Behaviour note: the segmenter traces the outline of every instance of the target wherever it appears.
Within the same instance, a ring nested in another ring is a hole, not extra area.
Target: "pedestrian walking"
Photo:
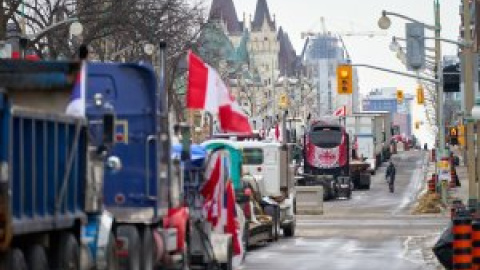
[[[390,162],[387,168],[386,172],[386,176],[385,176],[388,183],[390,192],[393,193],[394,191],[394,183],[395,179],[396,169],[393,163],[394,162]]]

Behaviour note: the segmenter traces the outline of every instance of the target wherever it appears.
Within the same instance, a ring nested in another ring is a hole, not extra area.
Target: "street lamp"
[[[416,23],[420,23],[423,24],[426,29],[433,30],[440,30],[440,27],[435,26],[427,24],[425,24],[417,20],[407,16],[398,13],[382,10],[382,15],[378,21],[378,25],[381,29],[386,30],[391,27],[391,21],[389,17],[387,16],[392,16],[404,19],[405,20]]]
[[[386,11],[382,11],[382,15],[378,21],[378,25],[380,29],[387,30],[391,25],[391,21],[387,15],[386,13],[387,13]]]

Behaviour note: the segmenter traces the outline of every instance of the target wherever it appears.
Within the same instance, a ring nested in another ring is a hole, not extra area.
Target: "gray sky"
[[[267,0],[270,10],[276,17],[277,25],[282,26],[288,33],[298,54],[302,51],[303,41],[300,35],[302,31],[323,31],[320,18],[324,17],[327,30],[332,32],[345,31],[379,31],[377,22],[382,10],[392,11],[406,15],[429,24],[433,24],[433,0]],[[404,20],[391,17],[392,25],[386,36],[369,38],[370,37],[344,37],[345,42],[354,63],[366,63],[396,70],[405,71],[405,68],[389,49],[390,40],[392,35],[401,37],[405,36]],[[363,68],[359,68],[360,87],[363,94],[373,88],[385,86],[397,87],[413,94],[416,88],[416,80]],[[459,10],[460,0],[441,0],[442,37],[457,40],[460,21]],[[254,13],[257,0],[234,0],[239,18],[243,20],[243,13],[246,13],[247,18]],[[455,46],[443,44],[443,54],[457,54]],[[423,119],[424,117],[417,107],[414,111],[414,119]],[[427,46],[433,46],[433,42],[427,42]],[[426,35],[434,35],[429,30]],[[212,0],[207,0],[208,4]]]

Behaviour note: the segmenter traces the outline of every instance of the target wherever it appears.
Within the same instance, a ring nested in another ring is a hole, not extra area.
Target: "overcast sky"
[[[325,17],[325,25],[328,31],[336,32],[343,31],[363,32],[368,31],[379,31],[377,24],[382,10],[400,13],[430,24],[434,23],[433,0],[267,0],[271,12],[276,16],[277,26],[282,26],[288,33],[298,54],[301,52],[304,41],[301,37],[301,31],[322,31],[321,17]],[[369,38],[360,36],[344,38],[347,48],[354,63],[365,63],[380,66],[391,69],[405,71],[405,68],[389,49],[389,45],[392,36],[405,37],[405,20],[391,17],[392,25],[385,36]],[[360,87],[362,93],[366,93],[373,88],[385,86],[399,87],[413,94],[416,88],[416,80],[363,68],[359,68]],[[459,10],[460,0],[441,0],[442,37],[457,40],[460,21]],[[243,21],[243,13],[253,16],[257,0],[234,0],[239,19]],[[457,49],[453,45],[442,44],[443,54],[456,54]],[[416,118],[423,120],[423,116],[419,114],[419,110],[415,110]],[[426,35],[434,35],[429,30]],[[433,46],[432,41],[426,46]]]

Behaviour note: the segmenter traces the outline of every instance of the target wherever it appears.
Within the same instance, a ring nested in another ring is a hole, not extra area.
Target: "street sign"
[[[407,68],[410,70],[415,71],[423,68],[425,63],[425,25],[421,23],[406,23],[406,37],[407,41],[406,56]]]
[[[450,162],[446,160],[441,160],[443,161],[438,161],[437,165],[439,174],[439,181],[443,181],[444,180],[449,182],[451,179],[450,166]]]
[[[444,92],[460,92],[460,66],[459,64],[455,64],[453,65],[449,65],[443,68],[443,84]]]

